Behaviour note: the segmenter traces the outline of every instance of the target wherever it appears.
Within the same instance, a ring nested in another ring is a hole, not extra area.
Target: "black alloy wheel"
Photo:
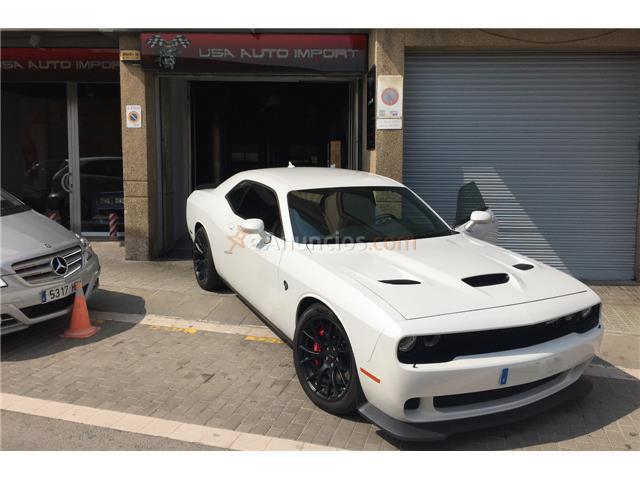
[[[223,286],[223,282],[215,269],[209,241],[205,229],[201,227],[196,230],[193,245],[193,261],[195,276],[200,287],[209,291],[218,289]]]
[[[354,411],[356,407],[356,393],[359,387],[354,361],[349,341],[344,329],[333,312],[321,304],[311,305],[302,315],[294,339],[294,360],[298,377],[305,391],[312,401],[325,410],[335,414],[342,414]]]

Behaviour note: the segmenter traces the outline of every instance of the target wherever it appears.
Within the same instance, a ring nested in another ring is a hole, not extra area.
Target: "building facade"
[[[451,225],[459,222],[458,189],[473,182],[500,221],[499,244],[548,263],[586,280],[625,281],[639,278],[638,162],[640,158],[640,30],[407,30],[259,32],[251,31],[2,32],[2,185],[44,213],[78,231],[94,236],[123,235],[127,259],[147,259],[190,249],[184,218],[184,201],[192,189],[213,186],[240,170],[292,164],[362,169],[401,180],[433,206]]]

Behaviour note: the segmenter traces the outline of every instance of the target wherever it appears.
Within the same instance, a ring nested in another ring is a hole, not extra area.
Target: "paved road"
[[[497,449],[640,450],[640,382],[624,372],[637,372],[640,367],[640,286],[595,286],[603,299],[606,335],[601,359],[595,359],[605,375],[589,377],[595,389],[589,396],[520,423],[459,436],[437,444],[407,444],[390,439],[358,416],[338,417],[321,411],[307,399],[296,378],[290,349],[282,344],[247,339],[244,335],[192,329],[175,329],[107,321],[98,335],[83,342],[58,338],[67,323],[65,319],[48,322],[2,338],[2,392],[221,428],[348,449],[384,450],[407,449]],[[190,261],[124,262],[122,248],[115,243],[97,243],[96,248],[103,264],[102,291],[90,302],[93,309],[139,314],[152,313],[224,325],[261,325],[260,321],[230,294],[201,292],[195,283]]]
[[[172,440],[153,436],[129,433],[105,428],[94,427],[81,424],[12,412],[2,411],[0,418],[1,425],[0,448],[5,451],[26,450],[197,450],[221,450],[199,444]]]
[[[86,341],[74,341],[58,337],[65,327],[65,322],[51,322],[2,338],[2,392],[177,421],[349,449],[386,450],[404,449],[491,450],[503,449],[640,450],[640,380],[590,376],[594,389],[590,395],[523,422],[454,437],[444,442],[429,444],[406,444],[389,438],[356,415],[345,417],[334,416],[320,410],[307,399],[296,377],[289,348],[282,344],[248,340],[242,335],[165,328],[107,321],[97,335]]]

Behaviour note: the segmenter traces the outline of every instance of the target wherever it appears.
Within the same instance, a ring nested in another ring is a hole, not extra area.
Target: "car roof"
[[[250,180],[262,183],[274,189],[285,191],[321,188],[327,188],[361,186],[403,186],[398,182],[386,177],[366,172],[346,169],[319,167],[278,167],[243,171],[233,176],[224,182],[224,186],[230,189],[242,180]]]

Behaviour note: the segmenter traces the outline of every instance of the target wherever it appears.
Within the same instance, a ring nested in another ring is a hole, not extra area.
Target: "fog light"
[[[441,339],[441,335],[429,335],[431,336],[426,336],[422,337],[422,340],[425,347],[433,347],[439,343]]]
[[[401,339],[398,345],[398,349],[402,352],[407,352],[411,350],[415,345],[417,340],[417,336],[409,336],[402,339]]]
[[[415,397],[417,398],[411,398],[406,401],[404,405],[404,409],[407,410],[414,410],[419,408],[420,402],[420,398]]]

